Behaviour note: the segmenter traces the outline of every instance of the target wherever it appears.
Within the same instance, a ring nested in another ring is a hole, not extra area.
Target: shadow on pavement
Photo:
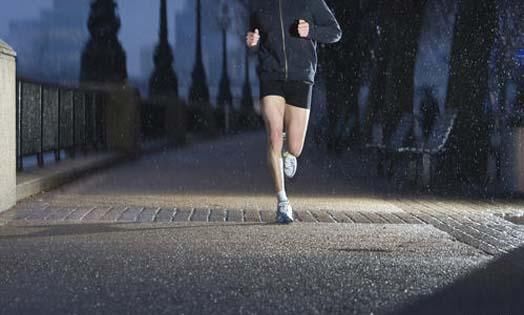
[[[82,224],[47,225],[31,225],[9,226],[15,230],[9,229],[13,232],[8,235],[0,235],[0,240],[12,240],[36,238],[46,237],[71,236],[87,235],[105,233],[123,233],[167,230],[179,230],[203,228],[210,228],[218,226],[223,227],[229,227],[266,226],[276,225],[276,223],[214,223],[184,225],[174,224],[155,227],[146,227],[134,223],[104,224],[87,224]],[[38,229],[35,232],[23,234],[17,234],[18,229],[25,231],[29,229]]]
[[[391,314],[448,314],[503,314],[507,315],[524,314],[524,246],[492,261],[483,267],[460,279],[449,286],[429,296],[423,297]]]

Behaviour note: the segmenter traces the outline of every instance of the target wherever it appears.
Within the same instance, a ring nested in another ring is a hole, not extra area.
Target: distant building
[[[18,54],[18,71],[20,75],[41,80],[66,83],[77,82],[79,76],[81,51],[88,37],[86,22],[88,17],[90,0],[54,0],[53,7],[42,11],[38,19],[11,22],[9,26],[8,40],[16,50]]]

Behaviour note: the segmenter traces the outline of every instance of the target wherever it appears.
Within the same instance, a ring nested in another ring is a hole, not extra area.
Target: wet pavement
[[[368,174],[373,162],[349,156],[330,157],[310,143],[306,149],[296,178],[287,185],[298,223],[288,226],[274,225],[274,198],[264,159],[264,137],[258,132],[195,145],[184,149],[163,151],[89,176],[56,190],[27,199],[0,216],[0,268],[5,276],[0,281],[0,314],[36,314],[251,313],[436,314],[519,314],[523,312],[521,296],[524,292],[524,227],[503,219],[504,215],[521,213],[523,202],[454,199],[431,196],[410,196],[398,194],[384,181]]]
[[[2,271],[0,305],[2,314],[55,314],[59,313],[108,314],[238,313],[247,314],[309,313],[386,314],[438,289],[448,287],[458,278],[472,272],[490,259],[481,252],[457,241],[434,228],[420,225],[352,225],[306,224],[287,226],[252,224],[211,224],[143,225],[102,225],[23,227],[7,227],[0,230],[1,267]]]

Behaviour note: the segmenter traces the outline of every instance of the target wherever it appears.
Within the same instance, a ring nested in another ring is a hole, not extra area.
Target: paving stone
[[[93,210],[86,214],[86,216],[82,218],[82,221],[88,222],[92,222],[101,221],[101,220],[108,212],[112,210],[112,207],[102,207],[98,208],[94,208]]]
[[[60,208],[47,217],[46,216],[46,220],[51,221],[62,221],[72,213],[78,209],[75,208]]]
[[[498,255],[504,252],[491,245],[464,232],[459,229],[453,227],[442,223],[437,223],[435,224],[431,224],[435,227],[449,234],[454,237],[459,241],[467,244],[483,251],[491,255]]]
[[[209,219],[210,222],[224,222],[225,220],[226,214],[224,209],[211,209],[211,213]]]
[[[318,210],[310,210],[311,215],[319,222],[322,223],[333,223],[336,221],[326,212],[328,211]]]
[[[83,219],[86,215],[95,209],[95,207],[79,207],[74,211],[69,214],[69,215],[64,218],[64,221],[79,221]]]
[[[494,219],[490,214],[489,221],[484,223],[478,218],[469,218],[473,221],[477,222],[477,224],[483,224],[490,228],[498,231],[507,237],[517,240],[524,243],[524,231],[520,231],[517,229],[513,229],[511,225],[506,222],[501,222]],[[504,219],[499,219],[504,221]]]
[[[497,248],[502,250],[506,250],[513,246],[504,240],[498,239],[494,236],[488,233],[484,233],[476,228],[470,225],[462,224],[458,221],[452,218],[442,218],[443,223],[447,225],[451,226],[466,233],[475,238],[483,241]]]
[[[227,216],[226,218],[227,222],[243,222],[244,217],[243,216],[243,212],[240,210],[229,210],[228,208],[227,212]]]
[[[389,223],[379,215],[373,212],[358,212],[360,213],[371,221],[371,223],[376,224],[384,224]]]
[[[138,219],[139,214],[146,208],[142,207],[128,207],[121,215],[118,219],[117,221],[120,222],[136,222]]]
[[[159,213],[158,211],[157,213],[153,219],[154,222],[172,222],[174,213],[175,213],[175,209],[171,209],[160,209]]]
[[[115,222],[118,220],[118,219],[126,209],[126,207],[118,206],[120,207],[112,207],[100,220],[100,221]]]
[[[153,208],[145,207],[139,214],[137,220],[137,222],[152,222],[154,217],[159,210],[160,212],[160,208]]]
[[[177,208],[177,210],[173,218],[173,221],[176,222],[185,222],[189,221],[190,215],[192,214],[193,210],[194,209],[184,208]]]
[[[413,210],[410,214],[412,215],[422,222],[423,222],[426,224],[430,224],[434,225],[436,224],[440,224],[442,223],[435,218],[417,210]]]
[[[30,221],[42,221],[47,217],[53,213],[55,210],[56,212],[56,208],[48,207],[41,209],[35,209],[35,211],[32,211],[29,215],[25,217],[25,220]]]
[[[328,213],[339,223],[354,223],[354,221],[343,212],[331,211]]]
[[[274,211],[264,210],[260,210],[259,213],[263,223],[275,223],[276,221],[276,216]]]
[[[195,222],[207,222],[209,221],[210,209],[203,209],[199,208],[194,210],[190,218],[190,221]]]
[[[511,228],[511,224],[503,219],[491,214],[485,214],[485,211],[481,211],[477,210],[468,203],[455,203],[453,207],[449,206],[442,202],[437,202],[434,204],[427,205],[430,209],[441,212],[438,206],[446,207],[451,214],[450,216],[461,222],[472,226],[483,233],[490,235],[497,239],[506,239],[508,243],[514,246],[518,246],[524,242],[523,234],[519,231]]]
[[[402,220],[398,217],[396,216],[392,213],[378,213],[377,215],[381,216],[381,217],[389,223],[394,224],[406,224],[406,222]]]
[[[407,202],[403,205],[416,216],[443,231],[453,236],[458,240],[492,255],[498,255],[506,252],[508,246],[499,240],[497,240],[490,235],[482,233],[464,224],[448,215],[443,214],[440,211],[440,215],[435,215],[435,210],[431,211],[432,208],[428,208],[427,206],[411,202]]]
[[[47,207],[48,206],[38,206],[34,207],[25,207],[18,209],[7,211],[0,214],[0,220],[4,220],[8,221],[13,220],[23,220],[30,215],[35,211],[43,210],[43,209]]]
[[[517,247],[524,243],[524,234],[519,239],[505,232],[487,225],[478,223],[473,221],[471,221],[467,223],[464,223],[485,234],[493,236],[496,240],[503,240],[503,242],[507,244],[511,247]]]
[[[499,249],[506,250],[514,245],[509,242],[505,241],[506,237],[496,230],[491,229],[479,228],[480,226],[469,220],[465,212],[454,211],[451,207],[447,206],[451,210],[445,211],[440,208],[435,202],[434,204],[422,204],[426,207],[420,210],[429,215],[436,212],[441,214],[441,220],[445,223],[459,229],[475,238],[481,239],[485,242],[490,244]]]
[[[426,224],[426,223],[409,214],[401,212],[394,212],[396,213],[392,213],[392,215],[397,217],[403,221],[408,224]]]
[[[312,223],[318,222],[317,221],[313,215],[308,211],[304,210],[295,210],[294,213],[295,216],[299,222]],[[273,212],[273,217],[275,217],[275,215]]]
[[[251,209],[247,209],[249,210],[244,210],[244,222],[260,222],[260,218],[259,211],[257,210]]]
[[[50,208],[46,215],[42,218],[38,218],[37,220],[42,220],[47,221],[49,217],[51,217],[57,213],[59,213],[61,209],[62,208],[56,207],[50,207]]]
[[[360,224],[368,224],[372,222],[368,219],[368,218],[364,216],[359,212],[345,212],[345,216],[346,215],[354,222]]]

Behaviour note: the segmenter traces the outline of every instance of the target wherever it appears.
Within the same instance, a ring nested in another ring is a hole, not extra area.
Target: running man
[[[252,4],[250,30],[247,34],[246,41],[248,47],[257,51],[259,59],[260,94],[262,107],[262,114],[265,121],[268,141],[268,160],[273,179],[278,201],[277,212],[277,222],[285,224],[293,222],[293,212],[285,190],[284,175],[289,178],[294,177],[297,167],[297,158],[302,154],[309,119],[313,86],[317,67],[317,43],[335,43],[341,39],[341,29],[333,14],[323,0],[254,0]],[[284,130],[287,140],[287,146],[283,153],[284,139]]]

